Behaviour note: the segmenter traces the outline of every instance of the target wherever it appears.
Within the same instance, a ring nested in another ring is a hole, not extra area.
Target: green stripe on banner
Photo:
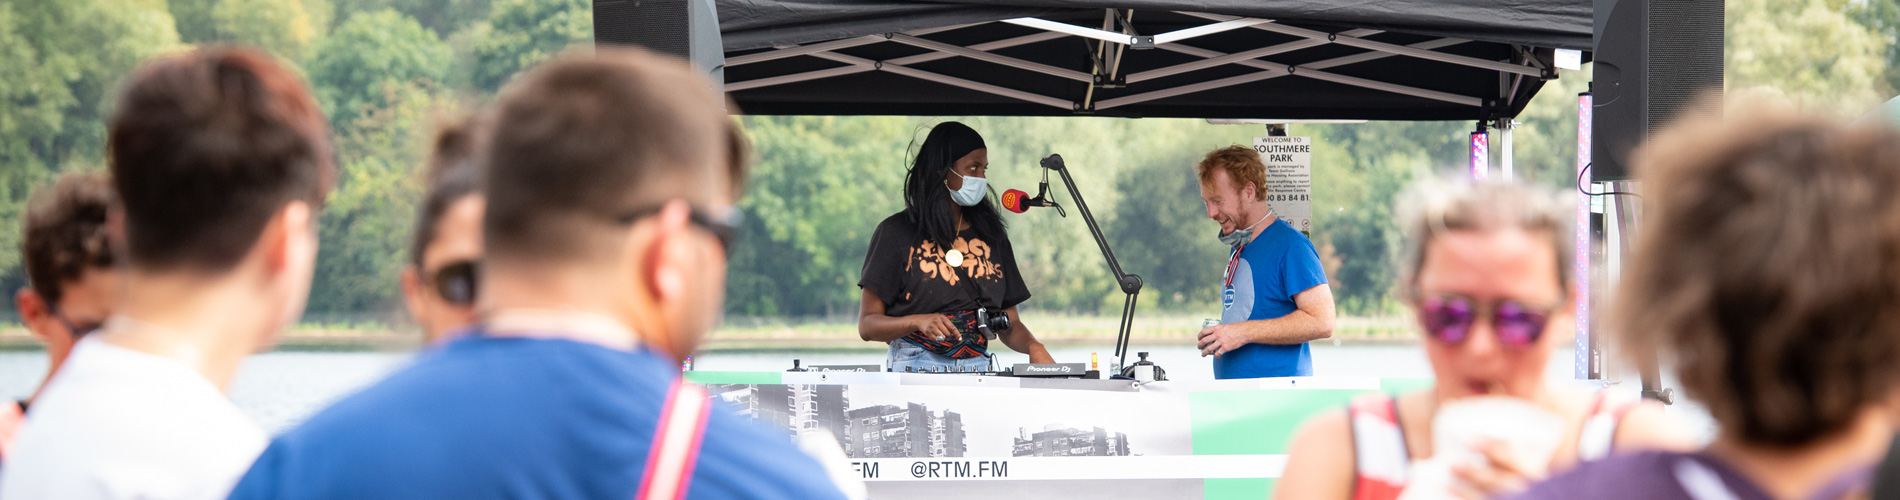
[[[686,379],[691,382],[701,384],[782,384],[782,372],[776,372],[708,371],[690,371],[685,373]]]
[[[1360,390],[1254,390],[1199,392],[1189,394],[1193,454],[1198,455],[1256,454],[1283,454],[1295,431],[1312,415],[1324,411],[1342,408],[1355,396],[1369,391]],[[1205,479],[1204,498],[1209,500],[1244,499],[1257,500],[1271,496],[1274,481],[1263,479]]]
[[[1386,393],[1395,395],[1421,391],[1429,389],[1433,386],[1435,379],[1429,378],[1381,378],[1381,391]]]
[[[1270,497],[1277,480],[1268,478],[1225,478],[1221,479],[1204,479],[1204,499],[1236,499],[1263,500]]]

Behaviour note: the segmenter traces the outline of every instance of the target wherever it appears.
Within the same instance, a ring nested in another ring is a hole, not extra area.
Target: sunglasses
[[[736,207],[727,208],[722,215],[714,215],[696,207],[689,210],[688,223],[708,231],[716,238],[723,252],[729,256],[739,228],[743,224],[744,214]],[[657,205],[624,213],[618,219],[622,224],[630,224],[659,213],[664,205]]]
[[[451,262],[431,272],[429,280],[440,297],[451,304],[459,306],[468,306],[474,304],[479,284],[479,262],[469,260]]]
[[[1515,348],[1525,348],[1535,344],[1541,336],[1550,317],[1550,310],[1529,306],[1521,302],[1507,300],[1480,303],[1468,297],[1452,295],[1431,296],[1424,300],[1421,313],[1426,332],[1430,337],[1446,344],[1458,344],[1470,337],[1472,329],[1478,317],[1489,316],[1494,333],[1502,344]]]

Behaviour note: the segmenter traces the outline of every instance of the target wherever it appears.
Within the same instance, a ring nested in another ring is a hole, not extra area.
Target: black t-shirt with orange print
[[[886,304],[886,314],[893,317],[928,313],[949,314],[977,309],[978,304],[977,290],[964,280],[972,280],[982,288],[983,306],[998,314],[1027,300],[1031,295],[1019,273],[1008,238],[979,234],[974,228],[961,231],[951,247],[965,254],[960,269],[952,269],[945,260],[947,250],[925,238],[907,212],[899,212],[880,223],[871,238],[859,286],[873,292]]]

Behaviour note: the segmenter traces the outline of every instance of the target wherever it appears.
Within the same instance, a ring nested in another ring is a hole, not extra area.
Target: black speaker
[[[1724,8],[1723,0],[1595,0],[1595,50],[1591,90],[1594,96],[1590,175],[1594,181],[1629,180],[1628,163],[1630,154],[1648,135],[1689,111],[1697,99],[1712,92],[1720,92],[1723,84]]]
[[[715,85],[723,85],[724,56],[714,0],[594,0],[593,5],[595,41],[599,45],[619,44],[636,46],[688,60],[710,76]]]

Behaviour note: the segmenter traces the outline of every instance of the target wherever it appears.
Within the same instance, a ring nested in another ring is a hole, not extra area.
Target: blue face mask
[[[962,176],[962,189],[951,190],[953,201],[962,207],[974,206],[982,201],[987,189],[986,179],[981,177]]]
[[[1252,230],[1274,213],[1269,208],[1269,213],[1246,228],[1237,229],[1229,233],[1219,235],[1219,239],[1222,243],[1234,248],[1238,248],[1251,240]]]

